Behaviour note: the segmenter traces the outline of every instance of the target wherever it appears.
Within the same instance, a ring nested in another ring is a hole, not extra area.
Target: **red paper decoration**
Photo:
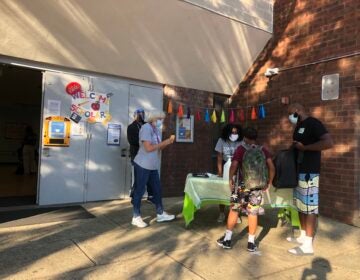
[[[181,104],[180,104],[178,108],[178,116],[179,118],[183,117],[184,112],[183,114],[183,108]]]
[[[199,122],[201,120],[201,116],[200,111],[197,111],[196,116],[196,118]]]
[[[234,123],[235,121],[235,117],[233,108],[230,113],[229,119],[229,123]]]
[[[251,114],[251,120],[256,120],[257,118],[256,110],[255,107],[252,107]]]

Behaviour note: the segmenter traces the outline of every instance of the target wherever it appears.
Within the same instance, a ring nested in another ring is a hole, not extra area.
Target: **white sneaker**
[[[296,238],[292,237],[288,237],[285,239],[289,242],[298,244],[302,245],[304,242],[304,238],[300,237]]]
[[[144,228],[148,226],[148,224],[143,221],[141,217],[142,216],[137,216],[139,217],[133,217],[132,220],[131,224],[140,228]]]
[[[164,211],[163,212],[162,214],[157,214],[157,222],[161,222],[170,221],[175,219],[175,215],[170,215]]]
[[[219,215],[218,220],[217,218],[217,222],[219,222],[220,223],[225,221],[225,215],[222,211]]]

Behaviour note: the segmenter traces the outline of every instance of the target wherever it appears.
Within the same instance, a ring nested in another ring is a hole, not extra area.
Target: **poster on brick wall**
[[[181,117],[177,116],[176,121],[176,142],[194,143],[194,116],[190,114],[190,119],[186,116]]]

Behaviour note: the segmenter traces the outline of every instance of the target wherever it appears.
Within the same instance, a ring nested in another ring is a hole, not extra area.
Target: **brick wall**
[[[334,148],[323,152],[322,167],[320,185],[320,214],[351,224],[359,224],[359,173],[360,169],[359,156],[359,131],[360,115],[359,111],[360,85],[360,0],[345,0],[289,1],[277,0],[274,6],[274,35],[246,75],[245,79],[240,83],[238,92],[231,99],[231,106],[257,105],[264,102],[267,116],[264,120],[246,121],[259,128],[260,140],[274,152],[289,145],[291,141],[292,128],[287,119],[287,106],[281,104],[280,97],[289,96],[290,102],[301,102],[307,109],[308,113],[321,120],[329,130],[335,142]],[[321,87],[322,75],[340,73],[340,79],[339,100],[321,101]],[[270,80],[263,75],[268,67],[279,67],[281,72]]]
[[[175,133],[176,123],[176,113],[179,104],[182,104],[185,115],[189,106],[191,110],[191,114],[195,114],[199,109],[201,112],[201,121],[194,120],[194,143],[175,143],[163,150],[162,155],[161,178],[164,196],[182,196],[185,184],[186,175],[191,172],[215,172],[212,156],[214,152],[214,134],[218,129],[218,125],[204,122],[204,112],[203,108],[212,108],[214,104],[214,93],[203,91],[172,86],[168,85],[164,87],[164,110],[166,113],[169,100],[170,99],[172,103],[174,113],[166,116],[164,123],[164,128],[163,139],[164,139]]]

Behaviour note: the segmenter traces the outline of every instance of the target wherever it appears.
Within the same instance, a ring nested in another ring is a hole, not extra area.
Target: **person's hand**
[[[268,183],[265,189],[263,189],[263,192],[265,192],[269,190],[271,190],[269,189],[273,186],[272,183]]]
[[[175,140],[175,135],[171,135],[169,138],[169,141],[171,145]]]
[[[297,141],[293,141],[294,147],[301,151],[305,151],[305,147],[302,143]]]
[[[235,184],[233,179],[231,179],[233,178],[229,179],[229,183],[230,191],[232,192],[235,188]]]

